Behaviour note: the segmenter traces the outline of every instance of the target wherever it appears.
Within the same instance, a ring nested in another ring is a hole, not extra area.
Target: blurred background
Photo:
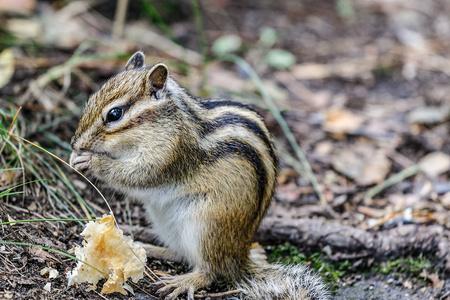
[[[327,222],[396,240],[391,231],[405,225],[426,226],[423,240],[408,243],[400,250],[387,253],[373,249],[364,255],[355,255],[363,249],[343,242],[318,239],[310,242],[308,248],[292,236],[286,239],[301,250],[325,252],[325,256],[335,261],[347,261],[339,275],[319,264],[323,274],[340,287],[360,281],[362,277],[342,279],[345,272],[371,266],[374,258],[384,264],[389,255],[395,258],[428,254],[434,261],[419,267],[409,281],[393,276],[389,283],[396,289],[381,291],[393,295],[418,295],[420,288],[427,287],[416,299],[450,297],[450,256],[448,248],[450,221],[450,2],[446,0],[331,0],[323,1],[301,0],[200,0],[182,1],[118,0],[66,1],[0,0],[0,105],[2,136],[1,152],[0,193],[25,181],[53,179],[55,183],[34,183],[21,188],[25,196],[4,193],[4,212],[21,219],[34,214],[77,217],[100,215],[106,210],[95,192],[69,170],[61,170],[51,159],[22,143],[13,144],[5,133],[18,109],[22,107],[13,129],[16,134],[38,143],[51,152],[67,160],[71,150],[69,143],[88,97],[107,79],[122,70],[128,58],[138,49],[146,53],[146,65],[162,62],[167,64],[173,76],[193,95],[212,98],[232,98],[252,105],[262,114],[275,138],[281,166],[274,202],[267,216],[290,220],[307,219],[316,222]],[[138,205],[122,201],[120,196],[106,192],[120,223],[129,224],[132,232],[149,224]],[[72,227],[57,225],[67,245],[77,240],[69,234]],[[267,234],[258,235],[259,242],[273,245],[285,242]],[[343,287],[338,294],[346,300],[346,291]],[[304,152],[310,166],[302,158]],[[389,279],[383,278],[380,287]]]

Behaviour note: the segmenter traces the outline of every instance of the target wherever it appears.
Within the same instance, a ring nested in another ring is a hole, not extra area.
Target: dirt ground
[[[0,223],[15,220],[88,218],[109,213],[99,194],[85,180],[44,152],[6,134],[18,108],[22,107],[11,132],[38,144],[67,162],[71,151],[70,142],[86,100],[106,79],[121,71],[132,52],[140,50],[146,53],[146,64],[166,62],[175,78],[193,95],[211,98],[231,98],[253,105],[264,118],[275,138],[280,164],[280,174],[273,202],[255,238],[271,256],[274,248],[287,242],[307,257],[303,261],[312,266],[328,283],[335,299],[450,299],[450,3],[446,0],[374,0],[368,1],[346,0],[324,1],[296,0],[198,1],[171,1],[130,1],[125,19],[121,23],[116,1],[29,1],[0,2]],[[155,299],[148,279],[132,284],[135,295],[100,294],[101,287],[87,292],[87,285],[67,286],[66,273],[77,265],[74,260],[50,250],[1,242],[21,242],[66,252],[82,242],[81,234],[85,221],[41,221],[0,226],[0,299]],[[156,242],[142,207],[107,189],[103,183],[94,181],[108,201],[120,227],[137,241]],[[268,103],[267,98],[275,104],[310,164],[314,178],[308,172]],[[187,267],[169,262],[150,261],[150,269],[174,275],[188,271]],[[239,299],[239,294],[222,295],[232,287],[217,284],[197,296],[205,298],[211,293],[218,299]],[[256,82],[244,64],[221,60],[223,53],[232,53],[246,61],[257,74]],[[54,279],[40,271],[47,266],[59,272]],[[22,186],[11,189],[22,182],[36,181]],[[300,254],[287,254],[291,260]]]

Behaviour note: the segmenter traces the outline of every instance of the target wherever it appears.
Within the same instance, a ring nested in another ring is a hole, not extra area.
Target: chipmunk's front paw
[[[88,152],[82,152],[81,154],[77,154],[74,150],[71,155],[70,160],[70,165],[80,172],[88,173],[91,169],[91,162],[93,154],[94,153]]]
[[[182,275],[166,278],[160,281],[153,284],[154,290],[157,290],[157,294],[167,300],[172,300],[177,299],[178,296],[182,294],[187,294],[187,300],[194,300],[194,292],[199,289],[207,286],[212,283],[212,279],[201,271],[196,271],[184,275]]]

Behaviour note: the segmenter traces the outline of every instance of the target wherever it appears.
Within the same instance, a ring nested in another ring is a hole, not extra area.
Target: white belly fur
[[[183,197],[182,187],[174,186],[166,186],[168,187],[142,190],[132,190],[128,193],[142,202],[153,223],[153,227],[158,236],[165,246],[182,256],[193,266],[201,267],[203,263],[200,251],[201,247],[200,242],[200,237],[203,236],[203,225],[198,223],[198,218],[194,209],[188,205],[189,201]]]

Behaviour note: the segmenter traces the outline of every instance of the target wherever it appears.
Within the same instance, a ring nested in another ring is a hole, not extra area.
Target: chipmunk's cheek
[[[94,175],[102,170],[106,167],[107,163],[106,161],[105,163],[104,155],[93,155],[90,162],[91,166],[91,169],[94,173]]]
[[[75,153],[77,152],[72,152],[70,159],[70,165],[76,169],[77,170],[83,173],[88,173],[92,170],[91,165],[93,154],[90,152],[84,152],[80,154]]]

